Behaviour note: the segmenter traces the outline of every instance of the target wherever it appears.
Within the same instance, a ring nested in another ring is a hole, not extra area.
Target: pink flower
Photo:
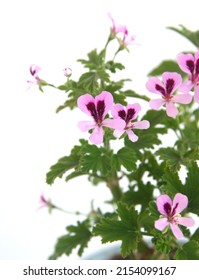
[[[63,69],[64,75],[64,76],[69,77],[72,75],[72,69],[68,67],[67,67]]]
[[[116,129],[114,132],[114,136],[119,138],[121,136],[126,132],[128,136],[128,137],[132,142],[136,142],[138,140],[138,136],[131,130],[134,129],[148,129],[150,125],[150,124],[147,120],[143,120],[138,122],[132,122],[132,120],[134,120],[137,118],[138,114],[141,109],[141,106],[137,103],[133,104],[130,104],[126,106],[126,108],[121,105],[122,104],[117,104],[113,107],[111,111],[113,116],[115,120],[121,119],[125,121],[125,127],[122,129]]]
[[[78,123],[78,126],[82,132],[88,131],[91,129],[93,130],[92,133],[89,138],[92,143],[98,145],[96,144],[101,144],[103,141],[103,130],[102,128],[103,126],[115,129],[123,129],[126,123],[122,120],[105,119],[106,116],[109,110],[112,108],[113,104],[113,99],[112,94],[106,91],[102,91],[101,93],[94,98],[92,95],[88,94],[83,95],[78,98],[78,105],[79,109],[83,111],[83,112],[92,117],[93,121],[82,121]]]
[[[117,34],[121,33],[121,38],[118,38],[119,41],[122,48],[126,47],[131,44],[135,43],[135,36],[133,36],[129,35],[129,32],[126,26],[122,25],[116,25],[115,21],[114,20],[110,14],[108,14],[108,15],[112,22],[112,26],[111,30],[113,38],[115,38]]]
[[[120,25],[116,25],[116,24],[110,13],[108,15],[112,22],[112,26],[111,31],[113,35],[114,36],[119,33],[123,33],[124,35],[128,33],[128,31],[126,27],[127,26]]]
[[[157,198],[157,202],[156,200],[158,211],[164,216],[159,219],[160,220],[155,221],[155,228],[161,231],[165,229],[170,226],[171,229],[174,235],[177,239],[179,239],[183,237],[183,233],[182,232],[178,226],[178,224],[186,227],[190,227],[194,225],[195,222],[192,218],[182,217],[178,214],[180,213],[186,208],[188,204],[188,200],[187,196],[180,193],[177,193],[174,198],[172,204],[172,201],[168,195],[161,195]]]
[[[199,51],[197,51],[194,56],[191,54],[184,54],[182,53],[177,56],[177,60],[178,64],[182,71],[188,74],[189,76],[189,80],[184,83],[181,88],[182,91],[186,93],[192,89],[193,87],[194,89],[194,99],[198,104],[199,102]]]
[[[158,78],[154,77],[151,77],[146,84],[146,88],[151,92],[162,95],[162,98],[154,99],[155,100],[150,100],[149,104],[152,109],[157,110],[166,103],[166,112],[169,117],[174,117],[178,114],[178,110],[174,104],[174,102],[180,103],[183,104],[187,104],[191,102],[192,98],[192,97],[189,93],[181,94],[177,94],[173,95],[176,90],[180,87],[182,83],[182,79],[180,74],[173,72],[165,72],[162,74],[163,84]]]
[[[40,208],[39,206],[38,210],[45,207],[46,208],[50,209],[54,207],[51,202],[51,201],[46,199],[42,193],[40,196]]]
[[[34,78],[34,80],[32,81],[28,80],[27,82],[33,85],[39,85],[41,80],[40,79],[38,76],[38,72],[42,69],[40,67],[34,64],[33,63],[30,67],[30,73]]]

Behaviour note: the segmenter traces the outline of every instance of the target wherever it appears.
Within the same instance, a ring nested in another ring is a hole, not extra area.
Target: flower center
[[[91,115],[94,119],[97,124],[99,125],[101,124],[103,120],[103,116],[105,109],[105,104],[103,100],[99,100],[97,103],[97,106],[94,106],[96,105],[92,102],[89,102],[86,106],[89,111],[90,111]]]
[[[166,101],[170,101],[172,97],[171,94],[173,90],[175,83],[173,79],[168,79],[166,82],[165,88],[162,86],[161,86],[158,84],[155,85],[155,89],[160,92],[163,96],[163,97]]]

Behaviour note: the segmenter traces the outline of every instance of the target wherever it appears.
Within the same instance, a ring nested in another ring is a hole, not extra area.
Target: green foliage
[[[48,259],[53,260],[57,259],[64,254],[68,255],[72,254],[71,253],[74,248],[79,247],[78,251],[78,255],[80,256],[82,255],[84,250],[87,246],[90,239],[91,239],[92,235],[89,229],[89,224],[87,220],[86,221],[80,222],[77,223],[77,226],[68,226],[67,228],[68,234],[65,235],[58,238],[55,248],[54,253]]]
[[[122,200],[129,205],[138,205],[138,204],[142,206],[142,210],[148,207],[149,202],[153,199],[153,191],[154,189],[152,185],[148,182],[144,184],[143,182],[139,181],[134,185],[134,187],[131,187],[128,191],[124,193],[123,198]],[[135,187],[139,187],[138,188],[138,190],[135,190]]]
[[[63,174],[65,174],[68,170],[72,169],[76,169],[78,167],[80,158],[81,150],[81,146],[74,146],[74,148],[72,150],[70,155],[60,158],[57,163],[52,166],[51,166],[50,170],[46,175],[46,182],[51,185],[53,184],[55,179],[58,178],[62,178]]]
[[[118,207],[117,211],[119,218],[119,220],[112,219],[108,218],[103,218],[100,223],[95,226],[94,230],[94,234],[97,235],[101,235],[102,239],[102,243],[104,243],[116,241],[120,240],[122,241],[121,248],[121,253],[123,257],[124,257],[132,253],[137,247],[138,240],[139,236],[138,225],[138,214],[132,205],[130,208],[125,204],[120,202],[119,204],[118,202]]]
[[[177,250],[174,256],[174,259],[179,260],[199,260],[199,242],[198,242],[194,240],[189,242],[188,242],[181,247]]]
[[[98,148],[97,146],[93,145],[86,145],[82,150],[82,154],[80,162],[80,168],[82,172],[90,173],[91,172],[94,174],[99,174],[102,176],[107,176],[111,169],[111,152],[104,148]]]
[[[195,214],[199,215],[199,190],[198,186],[199,178],[199,168],[197,164],[193,162],[188,169],[188,171],[186,181],[183,185],[179,178],[177,173],[167,170],[166,171],[163,177],[163,179],[165,182],[163,188],[163,190],[173,196],[177,193],[179,192],[185,194],[188,198],[189,202],[187,210],[189,212],[195,213]]]
[[[161,76],[162,74],[163,73],[167,71],[168,72],[177,72],[183,76],[185,76],[185,73],[181,71],[181,70],[176,62],[172,60],[164,60],[166,61],[162,61],[161,63],[148,73],[148,76]]]
[[[112,164],[114,168],[119,171],[121,169],[121,165],[122,165],[129,171],[135,170],[136,168],[136,163],[137,159],[136,154],[133,150],[127,147],[123,147],[125,148],[121,148],[117,153],[118,154],[113,155],[112,160]]]
[[[177,152],[174,148],[170,148],[171,147],[167,148],[161,148],[155,153],[161,157],[159,158],[165,162],[166,162],[166,166],[174,172],[177,172],[180,168],[182,162],[181,157],[181,156],[178,151]]]
[[[190,41],[198,48],[199,48],[199,30],[192,32],[194,31],[191,31],[182,25],[179,25],[180,28],[172,27],[168,27],[168,29],[172,30],[178,33],[186,38]]]

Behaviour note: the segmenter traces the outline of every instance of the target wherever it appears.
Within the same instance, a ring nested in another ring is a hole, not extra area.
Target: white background
[[[105,186],[91,187],[83,177],[65,184],[64,180],[56,180],[55,184],[51,187],[45,184],[45,175],[49,168],[53,164],[61,157],[67,155],[79,138],[87,135],[82,135],[75,124],[84,116],[79,112],[66,110],[55,115],[55,109],[65,101],[64,93],[46,87],[44,95],[35,87],[27,91],[26,79],[31,79],[29,71],[30,64],[35,63],[43,68],[40,77],[58,85],[65,81],[62,70],[66,66],[73,68],[73,79],[80,75],[83,68],[75,61],[80,58],[85,58],[87,53],[95,48],[102,48],[109,33],[111,22],[107,15],[109,11],[117,23],[126,24],[131,34],[136,35],[140,46],[130,46],[131,54],[125,53],[117,58],[126,64],[126,70],[124,76],[132,79],[132,89],[148,94],[145,87],[147,73],[163,59],[175,59],[176,55],[183,51],[195,50],[193,45],[179,35],[167,29],[166,26],[177,26],[181,23],[192,30],[199,30],[198,13],[198,1],[191,0],[187,1],[125,0],[120,1],[108,0],[72,0],[33,0],[9,0],[0,2],[0,123],[0,165],[0,259],[46,259],[52,252],[57,237],[65,233],[64,229],[66,225],[75,223],[77,217],[56,212],[49,216],[46,209],[36,210],[39,206],[39,197],[42,192],[55,203],[69,211],[79,211],[87,213],[90,209],[90,203],[93,198],[96,207],[111,197]],[[88,253],[101,245],[98,238],[89,246]],[[75,252],[71,258],[77,258]]]

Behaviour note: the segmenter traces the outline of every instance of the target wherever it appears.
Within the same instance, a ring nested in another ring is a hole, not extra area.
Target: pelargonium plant
[[[150,72],[146,78],[146,89],[145,94],[135,92],[132,88],[131,79],[114,80],[114,74],[125,69],[124,65],[116,59],[121,51],[129,51],[130,44],[136,45],[135,36],[130,35],[126,26],[116,24],[113,18],[109,15],[112,24],[108,38],[102,50],[95,49],[88,53],[87,58],[78,60],[86,70],[77,80],[72,80],[72,67],[65,67],[63,75],[67,77],[65,83],[59,86],[53,85],[40,78],[40,67],[36,65],[31,65],[30,70],[33,80],[29,84],[38,86],[42,93],[44,87],[50,86],[63,92],[66,99],[63,105],[58,107],[57,111],[73,109],[79,114],[79,122],[76,124],[82,132],[82,137],[72,149],[70,154],[64,156],[51,166],[46,177],[46,182],[50,185],[55,184],[56,178],[63,178],[67,182],[81,176],[87,177],[89,185],[98,185],[105,184],[110,191],[112,198],[108,203],[112,206],[112,211],[107,212],[100,208],[92,207],[90,212],[84,217],[77,216],[77,224],[66,227],[66,234],[58,238],[54,251],[49,259],[56,259],[65,254],[69,256],[76,247],[80,257],[93,237],[100,236],[103,243],[120,241],[121,247],[121,256],[125,259],[199,259],[199,230],[197,226],[199,211],[199,61],[199,31],[193,32],[182,26],[169,28],[177,32],[191,41],[196,49],[191,52],[183,50],[180,54],[176,54],[176,60],[164,60]],[[42,195],[42,207],[48,207],[52,210],[63,210]],[[107,60],[107,51],[113,39],[117,45],[111,60]],[[172,136],[175,143],[171,146],[167,140]],[[77,214],[80,214],[77,203]],[[115,150],[115,140],[118,148]]]

